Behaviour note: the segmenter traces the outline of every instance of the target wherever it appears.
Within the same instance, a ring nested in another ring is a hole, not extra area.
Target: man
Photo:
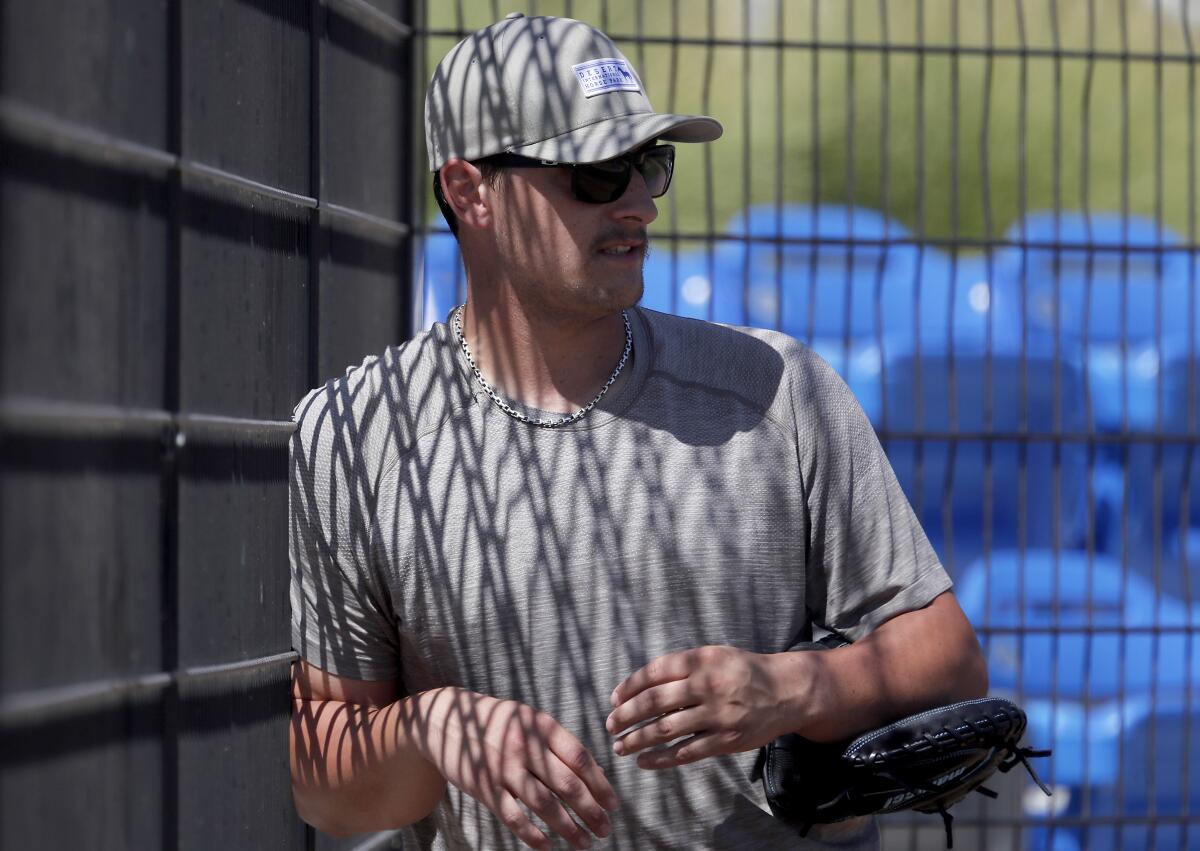
[[[673,149],[659,141],[702,142],[719,137],[720,125],[706,117],[653,114],[637,74],[607,37],[579,21],[512,15],[460,42],[435,71],[425,107],[429,156],[441,205],[460,241],[468,278],[468,301],[443,323],[311,392],[297,407],[291,490],[294,642],[303,659],[295,668],[292,765],[295,800],[304,820],[337,835],[402,826],[414,846],[439,848],[586,847],[601,839],[611,848],[866,848],[879,842],[870,819],[815,829],[806,840],[771,815],[751,772],[758,747],[788,730],[831,741],[926,706],[984,693],[987,676],[974,638],[861,410],[837,376],[808,349],[781,334],[725,327],[638,310],[648,229],[673,171]],[[837,631],[856,643],[824,654],[783,652],[814,629]]]

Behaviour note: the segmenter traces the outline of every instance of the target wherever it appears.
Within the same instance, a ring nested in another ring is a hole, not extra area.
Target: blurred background
[[[987,652],[993,692],[1018,699],[1030,714],[1030,740],[1055,752],[1036,767],[1056,794],[1046,799],[1017,771],[1003,781],[1000,800],[956,807],[955,847],[1019,849],[1200,849],[1200,514],[1197,383],[1200,252],[1197,0],[614,0],[539,2],[375,0],[53,0],[0,3],[0,847],[385,849],[390,834],[333,841],[306,829],[292,810],[286,762],[288,664],[286,450],[292,406],[307,389],[443,318],[464,294],[458,252],[428,193],[421,112],[425,85],[435,63],[460,37],[512,11],[575,16],[605,29],[634,63],[657,110],[714,114],[727,130],[717,144],[680,147],[673,189],[661,202],[642,304],[661,311],[780,329],[811,344],[842,374],[871,418]],[[912,815],[884,819],[885,848],[942,848],[941,819]]]

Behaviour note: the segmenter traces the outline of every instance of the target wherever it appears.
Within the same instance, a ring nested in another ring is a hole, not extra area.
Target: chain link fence
[[[719,117],[727,133],[713,145],[680,146],[675,180],[653,227],[643,306],[683,315],[780,329],[809,343],[841,373],[871,418],[987,652],[993,691],[1013,696],[1029,710],[1031,739],[1056,750],[1044,769],[1053,797],[1013,779],[998,802],[958,807],[955,844],[983,848],[1200,848],[1200,740],[1196,520],[1192,455],[1196,441],[1197,229],[1197,76],[1200,3],[1081,0],[750,0],[746,2],[533,2],[513,5],[462,0],[428,9],[425,71],[459,38],[511,10],[581,17],[609,32],[638,69],[656,109]],[[466,294],[456,246],[428,205],[419,273],[419,325],[441,320]],[[940,847],[941,823],[891,817],[884,822],[886,848]]]

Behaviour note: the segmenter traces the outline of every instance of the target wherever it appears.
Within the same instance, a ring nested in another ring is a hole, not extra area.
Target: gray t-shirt
[[[895,614],[921,607],[952,585],[917,522],[867,419],[839,377],[807,347],[780,333],[728,327],[636,309],[629,312],[634,334],[634,358],[599,405],[580,422],[554,431],[532,427],[507,416],[476,385],[448,328],[443,323],[309,393],[297,407],[290,494],[293,642],[303,659],[336,675],[361,679],[401,678],[408,693],[448,684],[521,701],[550,713],[592,751],[621,799],[612,836],[595,847],[631,849],[869,848],[878,845],[878,832],[871,819],[814,829],[806,841],[769,814],[760,784],[750,781],[755,752],[725,756],[667,771],[645,771],[614,755],[604,725],[613,686],[648,661],[672,651],[719,643],[755,652],[782,652],[814,624],[858,639]],[[522,847],[483,806],[452,786],[433,816],[407,833],[415,847],[496,849]]]

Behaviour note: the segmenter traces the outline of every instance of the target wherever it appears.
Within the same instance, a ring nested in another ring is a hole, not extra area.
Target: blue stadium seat
[[[882,333],[879,338],[853,340],[849,349],[840,341],[816,341],[815,348],[843,375],[877,427],[883,426],[885,364],[919,351],[939,357],[952,350],[976,354],[989,345],[1004,347],[1013,336],[1014,316],[1003,300],[998,301],[991,280],[993,271],[985,256],[951,256],[927,247],[921,251],[913,273],[888,279],[883,312]]]
[[[997,254],[997,285],[1019,301],[1024,298],[1029,338],[1042,345],[1052,346],[1056,333],[1061,344],[1081,347],[1086,365],[1087,384],[1084,405],[1090,428],[1103,433],[1153,429],[1159,417],[1159,388],[1163,355],[1160,342],[1180,334],[1200,308],[1195,275],[1188,274],[1188,254],[1170,247],[1181,244],[1177,235],[1144,217],[1099,212],[1088,217],[1078,212],[1034,212],[1008,230],[1010,239],[1036,243],[1093,245],[1094,249],[1042,247],[1004,249]],[[1101,445],[1092,480],[1096,501],[1096,545],[1104,551],[1115,554],[1126,552],[1122,514],[1126,507],[1125,466],[1145,463],[1140,449],[1130,458],[1119,444]],[[1147,542],[1140,514],[1132,516],[1132,557],[1138,561]]]
[[[1085,344],[1093,425],[1103,431],[1152,427],[1156,416],[1155,389],[1159,365],[1158,336],[1172,337],[1186,330],[1189,316],[1200,309],[1189,297],[1187,253],[1169,248],[1181,244],[1178,235],[1144,217],[1065,211],[1032,213],[1008,229],[1009,240],[1051,244],[1090,244],[1096,248],[1010,247],[997,253],[998,281],[1005,288],[1019,295],[1023,285],[1030,334],[1050,340],[1057,332],[1067,343]]]
[[[915,342],[922,347],[946,350],[949,339],[955,346],[982,347],[990,334],[1001,344],[1018,338],[1016,306],[994,287],[994,266],[983,256],[950,257],[933,247],[913,245],[906,228],[869,209],[838,206],[760,205],[732,216],[726,230],[734,239],[653,243],[645,268],[645,293],[640,304],[652,309],[732,324],[779,329],[807,342],[841,374],[876,425],[881,420],[883,363],[893,349],[909,349]],[[791,240],[820,239],[831,243],[771,242],[777,235]],[[743,240],[747,234],[765,241]]]
[[[911,346],[941,352],[957,351],[976,352],[992,349],[1007,352],[1018,350],[1021,340],[1019,305],[1000,284],[994,262],[986,255],[960,255],[955,257],[933,250],[922,252],[917,280],[894,283],[892,297],[888,306],[893,315],[885,329],[888,339],[899,347]],[[913,306],[919,309],[914,339]]]
[[[836,351],[847,340],[888,340],[905,347],[917,333],[923,345],[946,346],[947,333],[961,344],[983,341],[989,324],[996,339],[1015,338],[1019,317],[1016,303],[997,291],[993,281],[1000,273],[985,255],[948,256],[937,248],[913,243],[908,229],[873,209],[832,205],[784,205],[759,205],[730,218],[727,232],[767,240],[723,243],[718,253],[721,274],[746,292],[746,315],[728,319],[762,327],[775,327],[825,350]],[[815,242],[771,243],[774,237]]]
[[[733,324],[742,324],[741,292],[735,292],[730,282],[722,282],[716,272],[718,265],[716,255],[721,249],[706,242],[686,242],[673,247],[669,242],[652,240],[650,252],[644,267],[645,291],[640,303],[644,307],[666,313]]]
[[[1124,449],[1119,461],[1123,480],[1128,482],[1130,558],[1135,568],[1172,594],[1200,597],[1200,442],[1196,441],[1200,428],[1200,339],[1194,345],[1187,337],[1168,340],[1163,346],[1162,388],[1163,398],[1162,432],[1169,438],[1161,443],[1151,439],[1133,441]]]
[[[1184,334],[1168,339],[1162,347],[1162,358],[1163,412],[1161,425],[1163,432],[1178,438],[1195,436],[1200,430],[1200,326],[1194,341]],[[1193,506],[1192,518],[1200,521],[1200,510]]]
[[[1093,851],[1175,851],[1200,847],[1200,825],[1194,819],[1200,808],[1200,786],[1194,779],[1200,771],[1200,694],[1136,695],[1091,706],[1053,704],[1047,701],[1028,702],[1030,740],[1050,741],[1056,751],[1040,775],[1055,788],[1055,814],[1068,822],[1053,829],[1037,824],[1040,809],[1025,814],[1035,817],[1029,844],[1032,849],[1087,849]],[[1032,791],[1025,799],[1038,807],[1037,797]],[[1118,826],[1110,819],[1129,819]],[[1056,733],[1047,738],[1051,726]]]
[[[1026,350],[993,340],[972,346],[960,340],[953,350],[935,346],[891,352],[885,363],[882,433],[893,468],[933,544],[948,566],[967,564],[986,549],[1078,547],[1086,541],[1087,448],[1082,442],[1045,440],[1047,434],[1082,431],[1082,372],[1077,360],[1062,352],[1061,357],[1033,348]],[[1022,438],[1025,433],[1041,436],[1036,439]]]
[[[968,619],[983,635],[992,689],[1006,694],[1092,706],[1098,701],[1155,693],[1165,698],[1200,686],[1200,641],[1187,634],[1187,629],[1200,627],[1200,607],[1157,592],[1150,582],[1109,557],[1076,551],[1000,551],[972,562],[956,585],[956,595]]]
[[[466,278],[457,241],[448,231],[430,231],[419,244],[421,253],[415,265],[421,298],[421,327],[428,327],[436,322],[445,321],[453,307],[464,302],[466,294]]]
[[[1076,552],[1037,551],[996,553],[969,566],[955,590],[965,613],[982,636],[992,690],[1015,697],[1029,717],[1028,741],[1054,750],[1051,758],[1037,761],[1039,774],[1056,792],[1049,801],[1031,789],[1026,799],[1026,815],[1034,818],[1126,815],[1135,818],[1181,811],[1180,777],[1200,774],[1200,607],[1157,592],[1150,582],[1108,557]],[[1053,830],[1039,826],[1030,833],[1033,848],[1179,848],[1178,828],[1161,828],[1152,840],[1144,825],[1123,828],[1120,837],[1112,825],[1085,828],[1070,824]],[[1188,795],[1193,813],[1200,800],[1200,786]],[[1190,746],[1181,734],[1186,731],[1197,738]]]
[[[718,283],[714,297],[723,307],[722,321],[781,330],[809,344],[841,374],[872,420],[878,417],[881,394],[880,380],[885,336],[912,334],[913,290],[923,256],[929,259],[930,274],[944,274],[947,267],[933,260],[936,250],[912,245],[907,229],[875,210],[834,205],[791,205],[758,205],[732,216],[725,231],[740,239],[720,241],[716,254]],[[793,241],[773,242],[777,237]]]
[[[775,327],[804,341],[873,338],[878,336],[876,303],[887,306],[891,280],[911,280],[921,250],[905,241],[911,237],[906,228],[872,209],[831,205],[757,205],[731,217],[725,232],[750,240],[722,241],[720,255],[720,274],[739,292],[745,291],[745,313],[735,321],[760,327]],[[771,242],[778,237],[799,242]]]

